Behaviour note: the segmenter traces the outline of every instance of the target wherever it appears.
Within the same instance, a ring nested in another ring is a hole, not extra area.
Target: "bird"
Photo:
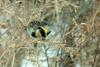
[[[47,26],[41,27],[43,26],[39,26],[36,31],[32,32],[31,36],[32,34],[32,37],[38,38],[42,38],[45,39],[50,33],[51,32],[48,28]]]
[[[29,28],[31,29],[31,33],[30,31],[31,37],[36,38],[40,38],[45,39],[51,32],[49,28],[49,24],[48,26],[47,22],[43,21],[34,21],[30,22]]]

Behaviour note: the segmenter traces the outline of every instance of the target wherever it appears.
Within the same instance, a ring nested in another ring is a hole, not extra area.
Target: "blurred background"
[[[100,67],[100,0],[0,0],[0,67]],[[38,21],[46,21],[46,22],[50,28],[51,32],[51,34],[44,40],[37,39],[33,38],[30,36],[29,27],[30,22],[35,20]],[[37,45],[36,47],[33,45]]]

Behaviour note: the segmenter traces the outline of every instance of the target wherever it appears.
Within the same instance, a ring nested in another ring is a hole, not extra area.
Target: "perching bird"
[[[50,33],[51,32],[47,24],[48,23],[44,21],[38,22],[40,21],[33,21],[31,22],[30,23],[30,24],[28,28],[28,30],[31,32],[29,32],[31,36],[31,37],[36,38],[40,38],[45,39]]]
[[[32,34],[32,37],[39,38],[45,38],[49,35],[51,31],[49,30],[47,26],[43,27],[39,26],[36,31],[32,32],[31,36]]]

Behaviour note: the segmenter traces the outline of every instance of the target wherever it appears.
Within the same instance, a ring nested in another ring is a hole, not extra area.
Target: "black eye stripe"
[[[40,31],[41,34],[45,39],[46,35],[46,34],[44,30],[40,27],[38,28]]]

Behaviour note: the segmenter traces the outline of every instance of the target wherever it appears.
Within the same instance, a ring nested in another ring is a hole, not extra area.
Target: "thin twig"
[[[99,42],[97,42],[96,47],[94,58],[93,66],[91,67],[96,67],[97,60],[97,56],[99,49]]]
[[[11,67],[14,67],[15,55],[15,51],[13,55]]]
[[[7,53],[8,49],[7,49],[1,54],[0,59]]]
[[[44,46],[45,54],[47,62],[48,67],[50,67],[49,64],[49,60],[48,56],[47,51],[48,50],[44,44]]]

